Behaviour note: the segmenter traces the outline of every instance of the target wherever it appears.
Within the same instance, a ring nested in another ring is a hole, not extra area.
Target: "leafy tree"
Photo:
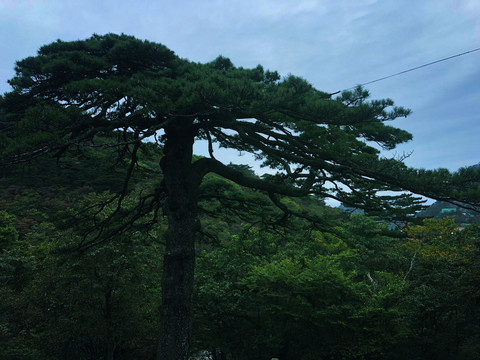
[[[407,328],[402,320],[407,315],[400,300],[404,296],[405,288],[403,277],[389,271],[379,263],[371,270],[376,282],[374,287],[365,275],[365,266],[370,264],[362,246],[349,241],[352,234],[348,228],[359,226],[361,215],[354,215],[354,225],[345,220],[346,228],[337,235],[331,233],[296,229],[281,236],[268,232],[251,229],[210,251],[199,253],[196,273],[194,346],[199,349],[206,349],[218,359],[270,359],[274,357],[282,359],[384,359],[394,357],[396,346],[406,340]],[[387,250],[373,247],[368,255],[372,260],[386,253],[393,253],[398,238],[382,235]],[[369,237],[375,245],[378,236],[375,230],[364,236],[364,244]],[[381,229],[384,225],[371,222],[370,226]]]
[[[0,250],[7,249],[17,241],[18,237],[18,233],[14,226],[14,217],[6,212],[4,211],[0,211]]]
[[[474,359],[480,355],[480,254],[480,228],[477,224],[476,226],[471,226],[461,232],[461,236],[464,240],[462,243],[461,251],[463,255],[464,270],[459,277],[454,290],[456,293],[456,300],[461,299],[458,309],[456,309],[456,314],[459,314],[455,330],[459,330],[457,340],[459,340],[458,351],[459,357],[465,359]]]
[[[25,333],[12,324],[11,319],[19,302],[19,298],[18,294],[28,283],[35,265],[35,260],[29,253],[25,243],[18,241],[18,233],[14,226],[15,222],[15,217],[4,211],[0,211],[0,243],[2,246],[0,249],[0,358],[8,359],[15,358],[22,358],[27,359],[34,358],[37,354],[34,349],[29,349],[27,344],[23,341]]]
[[[6,251],[0,255],[0,266],[2,273],[0,288],[1,309],[0,324],[0,341],[6,348],[0,355],[2,359],[118,359],[122,358],[151,359],[156,351],[155,340],[158,329],[158,308],[160,299],[161,260],[164,246],[155,241],[145,241],[160,236],[152,228],[148,235],[145,227],[125,231],[106,242],[102,242],[93,247],[75,251],[84,239],[82,235],[92,229],[93,212],[97,217],[105,217],[115,209],[115,204],[107,205],[100,214],[92,205],[110,199],[111,195],[89,193],[75,209],[67,209],[71,214],[66,218],[69,222],[73,216],[76,225],[61,230],[62,220],[55,224],[45,221],[34,225],[16,245],[17,249]],[[127,196],[124,206],[134,206],[138,191]],[[56,217],[65,218],[60,211]]]
[[[423,225],[412,226],[407,229],[409,239],[405,246],[411,258],[409,269],[405,277],[409,280],[407,284],[407,291],[400,300],[408,310],[405,320],[408,324],[410,341],[402,348],[403,358],[420,359],[428,358],[445,359],[471,359],[478,358],[480,351],[477,341],[479,337],[478,312],[478,226],[472,226],[463,231],[459,231],[453,219],[425,219]]]
[[[144,215],[153,213],[155,221],[163,204],[168,223],[162,285],[163,306],[160,359],[187,359],[189,350],[191,303],[195,257],[195,238],[199,229],[198,204],[202,180],[210,172],[243,186],[262,191],[286,214],[293,214],[309,218],[309,214],[303,213],[279,200],[278,195],[330,197],[375,214],[389,213],[399,217],[418,208],[419,200],[406,193],[386,195],[385,190],[407,190],[439,199],[460,202],[465,206],[475,206],[480,198],[475,184],[479,171],[471,172],[468,183],[444,170],[430,171],[409,169],[399,160],[382,158],[374,143],[385,149],[393,149],[397,144],[410,140],[411,134],[385,124],[389,121],[409,114],[409,110],[393,106],[391,99],[368,101],[368,92],[360,88],[346,92],[333,100],[329,94],[317,90],[305,80],[292,76],[281,79],[277,72],[266,71],[260,66],[253,69],[236,68],[228,58],[220,57],[211,63],[200,64],[181,59],[164,46],[124,35],[95,35],[84,41],[56,42],[41,48],[36,56],[17,62],[15,77],[9,81],[14,90],[3,96],[0,102],[0,155],[3,166],[29,160],[45,154],[60,157],[68,151],[83,147],[118,147],[118,157],[111,157],[112,164],[126,167],[126,175],[119,193],[113,199],[117,204],[116,211],[96,225],[98,229],[106,228],[106,223],[127,217],[132,224]],[[121,210],[132,176],[141,163],[141,149],[146,146],[144,140],[153,136],[162,147],[163,155],[160,165],[163,175],[161,184],[141,198],[135,211],[124,214]],[[213,143],[252,154],[266,166],[276,170],[276,174],[263,178],[253,177],[241,170],[223,164],[214,157]],[[192,147],[196,140],[205,140],[211,156],[193,160]],[[126,154],[130,155],[128,163],[114,162]],[[106,136],[116,141],[105,141]]]

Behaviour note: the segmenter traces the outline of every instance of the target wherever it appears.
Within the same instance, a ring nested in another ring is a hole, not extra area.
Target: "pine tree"
[[[219,57],[211,63],[200,64],[181,59],[165,46],[124,35],[107,34],[103,36],[95,35],[86,40],[69,42],[58,41],[41,48],[37,55],[17,62],[15,77],[9,82],[13,90],[0,98],[0,157],[3,167],[45,155],[60,157],[67,151],[79,151],[83,147],[117,147],[119,153],[129,155],[130,163],[117,165],[127,167],[123,190],[114,198],[119,213],[133,172],[140,164],[139,154],[145,140],[154,136],[164,152],[160,164],[163,176],[155,191],[142,197],[135,214],[131,215],[132,222],[153,210],[158,218],[162,205],[168,221],[163,281],[163,322],[159,360],[188,359],[196,235],[200,228],[197,205],[202,181],[207,174],[214,173],[242,186],[263,192],[287,215],[309,216],[281,201],[279,196],[303,196],[311,194],[321,198],[330,198],[377,215],[388,213],[399,218],[419,208],[419,199],[401,190],[473,206],[480,201],[475,183],[479,178],[478,172],[472,175],[473,182],[466,183],[445,170],[429,171],[406,168],[401,160],[381,158],[379,147],[389,149],[412,138],[408,132],[385,124],[389,121],[408,115],[408,110],[394,105],[392,100],[369,100],[367,91],[361,88],[345,92],[336,98],[316,89],[305,80],[291,75],[284,78],[259,66],[250,70],[234,66],[228,58]],[[264,165],[277,171],[273,176],[256,177],[218,161],[214,153],[214,142],[223,147],[251,153]],[[209,148],[209,157],[194,159],[192,151],[193,143],[203,139]]]

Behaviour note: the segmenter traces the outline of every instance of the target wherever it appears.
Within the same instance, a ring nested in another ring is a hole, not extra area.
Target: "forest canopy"
[[[325,358],[420,359],[476,359],[480,353],[479,268],[480,230],[475,224],[460,232],[452,219],[429,220],[400,231],[375,218],[331,208],[312,198],[299,199],[289,204],[331,223],[330,231],[320,230],[310,222],[292,218],[288,227],[263,228],[261,219],[267,208],[255,192],[212,177],[199,204],[203,235],[197,236],[195,284],[193,298],[192,354],[210,354],[215,359],[321,359]],[[0,235],[2,246],[0,256],[0,358],[5,359],[153,359],[157,349],[165,226],[163,220],[151,228],[146,217],[139,224],[91,248],[79,251],[85,233],[91,229],[97,204],[111,199],[113,189],[121,189],[125,169],[108,167],[109,149],[102,148],[79,158],[66,155],[58,165],[55,159],[38,159],[29,166],[19,167],[0,179]],[[143,189],[150,187],[148,175],[136,174],[133,188],[125,200],[125,210],[133,211]],[[143,160],[145,171],[156,166],[162,151],[154,148]],[[110,204],[97,217],[107,217],[116,208]],[[258,212],[242,212],[242,204],[248,204]],[[92,177],[92,160],[99,164]]]

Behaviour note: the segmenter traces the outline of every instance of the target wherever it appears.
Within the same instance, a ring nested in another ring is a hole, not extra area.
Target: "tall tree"
[[[409,110],[393,106],[391,99],[368,101],[368,91],[358,88],[332,99],[329,94],[319,91],[303,79],[293,76],[281,79],[278,73],[266,71],[260,66],[253,69],[236,68],[228,58],[220,57],[211,63],[199,64],[179,58],[165,46],[124,35],[107,34],[103,36],[95,35],[84,41],[56,42],[41,48],[36,56],[17,62],[15,77],[9,82],[13,90],[2,97],[0,104],[0,155],[3,166],[48,154],[59,157],[68,150],[88,146],[118,146],[122,153],[131,155],[123,190],[116,197],[118,212],[103,221],[113,220],[119,214],[133,171],[140,165],[139,152],[145,139],[154,136],[164,150],[160,165],[163,175],[162,182],[153,193],[143,196],[131,221],[147,213],[157,213],[162,203],[168,222],[163,281],[163,313],[159,359],[188,359],[196,234],[199,229],[197,204],[202,181],[206,174],[213,173],[246,187],[265,192],[284,213],[309,217],[279,199],[278,195],[295,196],[313,195],[332,198],[377,214],[383,210],[402,216],[405,206],[411,210],[418,206],[418,200],[408,194],[385,195],[385,190],[403,190],[473,206],[478,205],[479,195],[462,196],[464,188],[476,189],[471,180],[479,180],[478,172],[472,172],[468,182],[443,171],[419,171],[407,168],[401,160],[381,158],[376,144],[385,149],[392,149],[398,144],[411,139],[411,134],[385,124],[389,121],[409,114]],[[258,179],[215,159],[213,143],[243,152],[250,152],[266,166],[276,170],[275,175]],[[192,161],[192,146],[197,140],[205,140],[210,156]],[[102,137],[112,132],[118,137],[115,143],[101,141]]]

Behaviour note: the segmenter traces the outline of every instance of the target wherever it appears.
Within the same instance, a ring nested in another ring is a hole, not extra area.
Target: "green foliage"
[[[475,288],[478,279],[466,286],[464,282],[466,278],[477,277],[478,269],[472,269],[472,265],[478,261],[478,229],[475,225],[464,231],[458,231],[452,219],[427,220],[422,225],[410,227],[406,232],[411,236],[405,245],[412,258],[410,267],[411,271],[408,284],[408,291],[401,300],[409,310],[406,320],[411,331],[411,337],[415,340],[406,344],[405,348],[410,354],[410,358],[417,359],[432,358],[441,359],[474,358],[479,356],[478,349],[470,345],[478,336],[478,292]]]
[[[103,240],[95,247],[81,247],[90,239],[83,237],[91,227],[92,213],[97,213],[97,220],[108,217],[115,211],[116,203],[111,204],[99,211],[97,205],[112,197],[108,194],[98,195],[91,192],[72,208],[68,206],[79,195],[73,190],[64,190],[71,200],[56,208],[42,207],[43,203],[51,204],[55,193],[24,188],[12,198],[6,197],[10,209],[23,216],[33,216],[35,220],[30,227],[23,229],[21,240],[17,240],[13,216],[1,212],[7,234],[14,234],[11,246],[0,254],[0,358],[5,359],[79,359],[90,358],[107,359],[125,357],[149,359],[155,355],[158,329],[158,314],[163,246],[152,240],[161,235],[154,229],[143,224],[125,231],[113,238]],[[125,198],[124,207],[133,207],[137,203],[138,191]],[[77,224],[64,229],[65,222],[74,216]],[[99,235],[90,233],[89,237]]]
[[[358,251],[358,264],[357,270],[362,276],[377,271],[389,271],[394,273],[398,273],[404,270],[403,267],[406,261],[404,254],[399,250],[399,240],[405,236],[397,230],[390,229],[388,223],[380,223],[373,218],[357,214],[350,215],[349,221],[344,224],[345,235],[348,245]]]
[[[164,46],[125,35],[106,34],[93,36],[83,41],[57,42],[42,47],[36,56],[19,61],[16,66],[16,76],[9,81],[14,90],[0,99],[0,114],[5,125],[1,130],[0,158],[7,163],[23,161],[48,153],[61,156],[70,148],[84,148],[113,133],[119,134],[115,145],[130,153],[135,167],[140,156],[132,149],[133,145],[163,129],[165,135],[157,139],[163,146],[171,136],[174,143],[174,133],[180,131],[195,140],[206,139],[211,144],[215,141],[221,146],[251,153],[265,165],[277,171],[275,178],[289,185],[290,192],[301,186],[321,197],[332,197],[343,202],[373,211],[388,210],[382,214],[396,212],[397,219],[419,209],[419,199],[398,191],[404,188],[417,193],[475,202],[479,171],[465,169],[455,176],[443,169],[432,171],[409,169],[400,160],[380,158],[376,144],[388,150],[411,139],[411,133],[386,125],[387,121],[409,115],[409,110],[394,105],[392,99],[370,100],[368,91],[359,87],[333,99],[327,94],[316,89],[304,79],[290,75],[282,79],[277,73],[265,70],[260,65],[252,69],[235,67],[229,59],[221,56],[208,64],[200,64],[181,59]],[[202,173],[213,172],[245,185],[238,176],[228,176],[217,168],[209,166],[208,170],[200,169]],[[282,193],[282,188],[266,181],[248,187],[258,188],[268,186],[268,191]],[[396,195],[385,195],[384,190],[396,191]],[[454,195],[445,184],[453,184]],[[325,186],[331,182],[345,186]]]
[[[280,212],[269,207],[267,197],[215,176],[209,176],[203,184],[205,197],[200,202],[204,232],[216,236],[216,241],[199,241],[196,277],[193,350],[205,350],[227,359],[278,358],[285,359],[424,359],[477,359],[479,352],[477,342],[479,334],[479,230],[474,226],[458,232],[452,220],[427,220],[421,225],[412,225],[403,234],[372,218],[357,214],[350,215],[324,206],[313,198],[279,199],[296,213],[328,220],[330,232],[313,227],[309,222],[292,218],[285,222],[286,227],[271,226],[271,221],[283,217]],[[143,359],[153,358],[156,350],[163,246],[159,241],[165,228],[145,226],[149,220],[136,219],[137,225],[124,228],[142,195],[141,186],[125,197],[113,223],[106,225],[102,236],[110,236],[110,241],[91,230],[95,220],[99,224],[118,210],[111,193],[94,193],[92,188],[77,188],[62,172],[68,173],[73,158],[65,158],[65,167],[59,171],[45,163],[44,170],[57,174],[60,192],[48,187],[28,187],[24,184],[5,188],[0,198],[8,213],[2,212],[2,227],[10,240],[0,257],[0,357],[6,359],[108,358],[114,346],[113,356]],[[149,156],[143,160],[146,168],[152,166],[159,154],[153,146]],[[77,164],[88,172],[86,162]],[[40,171],[33,165],[30,174]],[[415,253],[414,266],[409,269]]]
[[[283,237],[252,229],[223,243],[221,247],[202,252],[198,258],[195,303],[195,346],[225,359],[269,358],[292,359],[423,359],[427,358],[450,359],[464,358],[473,360],[479,353],[475,341],[478,337],[478,273],[478,229],[474,227],[458,232],[451,220],[427,221],[421,226],[412,225],[404,235],[363,215],[352,215],[337,234],[316,231],[299,233],[298,230]],[[426,243],[416,255],[413,268],[409,270],[413,254],[418,250],[410,236],[415,235]]]
[[[348,246],[346,241],[332,234],[314,231],[283,238],[252,230],[241,236],[234,237],[220,248],[200,255],[197,266],[196,321],[196,339],[200,347],[221,354],[229,359],[266,358],[277,357],[285,359],[342,358],[360,358],[380,354],[389,349],[396,340],[404,336],[400,324],[386,332],[382,322],[391,322],[403,314],[396,301],[404,288],[403,282],[394,274],[376,272],[378,291],[373,292],[371,284],[359,275],[356,263],[362,269],[358,249]]]
[[[0,250],[8,249],[10,247],[18,240],[18,233],[14,226],[15,217],[11,215],[4,211],[0,211]]]
[[[73,157],[67,154],[59,166],[54,159],[44,158],[33,162],[28,166],[8,169],[0,180],[4,189],[0,195],[0,205],[10,212],[1,212],[2,241],[8,239],[8,247],[0,254],[0,329],[0,359],[108,358],[113,357],[153,358],[156,350],[161,271],[163,248],[158,242],[160,228],[147,225],[147,217],[127,230],[124,225],[129,222],[142,195],[139,189],[124,198],[121,212],[109,226],[104,225],[102,237],[98,239],[99,231],[91,232],[94,223],[112,216],[119,203],[111,193],[97,194],[93,190],[122,189],[125,170],[122,166],[113,169],[105,159],[121,155],[107,146],[85,148],[81,156]],[[132,177],[139,188],[147,189],[152,186],[150,178],[143,182],[144,174],[158,172],[156,164],[161,154],[153,144],[145,144],[141,152],[148,155]],[[83,247],[94,240],[102,245]],[[105,144],[113,140],[105,137]]]

